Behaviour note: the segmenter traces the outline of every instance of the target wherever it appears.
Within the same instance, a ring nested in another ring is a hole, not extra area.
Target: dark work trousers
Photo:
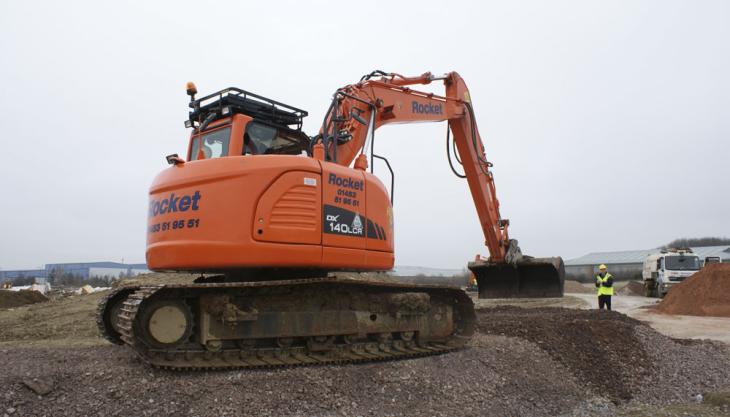
[[[598,298],[599,309],[603,309],[605,304],[607,310],[611,311],[611,295],[599,295]]]

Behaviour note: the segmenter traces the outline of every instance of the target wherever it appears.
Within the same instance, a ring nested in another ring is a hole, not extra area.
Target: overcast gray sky
[[[51,262],[114,260],[144,262],[147,190],[155,173],[166,167],[164,155],[185,152],[188,133],[182,124],[187,115],[185,81],[194,80],[202,93],[234,85],[310,111],[305,131],[315,134],[334,90],[377,68],[409,75],[458,71],[469,85],[480,130],[493,167],[503,217],[511,219],[511,234],[530,255],[576,257],[588,252],[654,247],[678,237],[730,236],[730,1],[569,1],[267,2],[97,1],[0,1],[0,191],[0,268],[35,268]],[[486,250],[466,183],[451,174],[444,153],[444,124],[390,126],[377,131],[377,151],[388,156],[396,171],[395,221],[396,264],[457,268]]]

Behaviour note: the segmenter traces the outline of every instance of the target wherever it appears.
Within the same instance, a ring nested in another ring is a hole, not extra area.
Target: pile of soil
[[[49,301],[17,307],[10,310],[0,311],[0,345],[20,343],[24,345],[33,344],[54,345],[103,344],[104,340],[100,338],[95,320],[96,309],[100,299],[109,292],[104,291],[86,295],[76,295],[60,297],[52,297]]]
[[[684,281],[672,287],[666,296],[657,307],[657,311],[668,314],[707,316],[730,317],[730,264],[710,264]]]
[[[564,281],[564,293],[595,293],[595,289],[594,289],[577,281],[569,280]]]
[[[38,291],[26,290],[15,291],[5,290],[0,290],[0,309],[14,308],[16,307],[48,301],[47,297]]]
[[[640,296],[644,296],[644,287],[642,282],[636,281],[629,281],[624,287],[617,291],[618,295]]]

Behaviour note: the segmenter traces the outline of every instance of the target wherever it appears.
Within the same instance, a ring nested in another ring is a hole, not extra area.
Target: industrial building
[[[565,261],[566,278],[586,282],[592,282],[593,278],[597,273],[599,264],[606,264],[610,273],[617,279],[624,280],[641,279],[643,264],[645,257],[662,249],[654,248],[655,249],[590,253],[581,257]],[[692,251],[703,261],[705,257],[720,257],[723,263],[730,263],[730,244],[721,246],[691,247]]]
[[[43,278],[47,275],[45,269],[27,269],[23,270],[8,270],[6,271],[0,270],[0,281],[13,280],[19,278]]]
[[[89,262],[87,263],[60,263],[46,264],[44,269],[12,270],[0,271],[0,281],[11,280],[22,278],[51,278],[54,274],[63,275],[71,275],[85,279],[96,278],[119,278],[135,276],[142,273],[150,272],[147,268],[147,264],[129,264],[113,262]]]

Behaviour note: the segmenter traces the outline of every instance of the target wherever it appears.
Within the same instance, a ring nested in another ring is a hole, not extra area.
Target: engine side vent
[[[294,171],[286,173],[277,179],[267,190],[260,199],[257,208],[253,226],[253,236],[255,240],[272,242],[317,244],[321,244],[321,192],[321,175],[308,172]]]
[[[318,205],[320,201],[317,188],[309,186],[301,185],[290,189],[280,197],[273,207],[269,220],[269,227],[274,228],[297,229],[312,231],[319,231],[318,223],[319,213]]]

